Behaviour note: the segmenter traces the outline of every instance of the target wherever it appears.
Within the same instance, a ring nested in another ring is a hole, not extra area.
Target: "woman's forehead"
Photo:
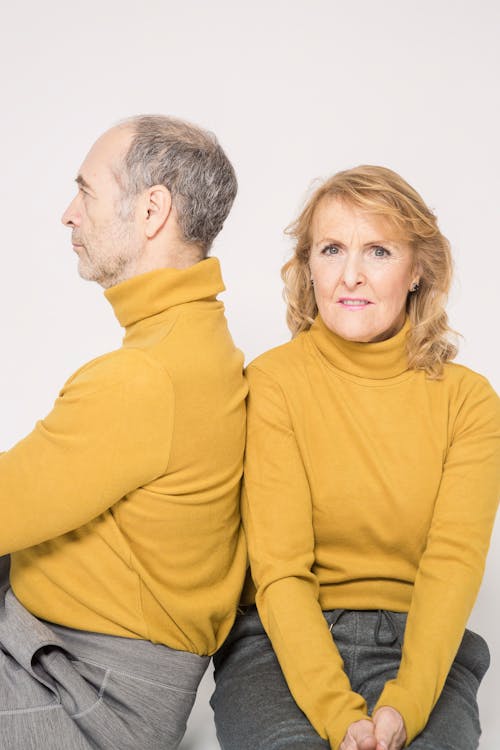
[[[332,232],[342,235],[347,239],[352,236],[370,236],[394,240],[407,240],[406,234],[392,216],[388,216],[383,213],[381,207],[380,212],[375,209],[367,208],[352,203],[336,196],[325,196],[318,204],[313,214],[311,224],[311,231],[312,239],[317,241],[323,235],[329,236]]]

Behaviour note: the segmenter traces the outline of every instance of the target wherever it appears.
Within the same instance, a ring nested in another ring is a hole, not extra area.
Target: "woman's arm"
[[[396,679],[387,683],[376,706],[393,706],[404,718],[408,744],[422,731],[440,694],[463,635],[466,624],[477,595],[482,577],[500,490],[500,401],[486,380],[476,375],[458,405],[451,444],[445,462],[426,548],[422,556],[415,582],[405,635],[401,664]]]
[[[253,577],[257,587],[257,606],[265,629],[271,640],[292,695],[319,734],[329,740],[332,748],[338,748],[351,724],[368,716],[364,698],[351,690],[348,679],[343,670],[343,663],[329,630],[318,600],[319,582],[312,571],[315,545],[310,489],[281,388],[272,378],[253,365],[247,371],[250,389],[248,405],[248,427],[243,505],[243,516],[248,542]]]

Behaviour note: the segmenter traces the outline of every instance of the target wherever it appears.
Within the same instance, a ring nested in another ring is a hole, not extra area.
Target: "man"
[[[234,348],[217,294],[224,289],[217,259],[205,258],[230,209],[236,193],[235,173],[215,137],[186,122],[159,116],[139,116],[106,132],[93,146],[77,175],[78,193],[63,215],[63,223],[70,228],[82,278],[98,281],[125,331],[123,347],[80,368],[63,387],[51,413],[23,440],[0,457],[0,555],[11,555],[10,585],[4,585],[0,610],[0,748],[48,748],[52,750],[177,748],[209,656],[222,644],[232,625],[246,565],[246,551],[240,528],[238,498],[244,440],[244,404],[246,393],[240,352]]]

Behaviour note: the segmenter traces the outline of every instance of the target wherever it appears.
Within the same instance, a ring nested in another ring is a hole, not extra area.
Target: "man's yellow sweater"
[[[239,490],[244,444],[246,386],[242,373],[243,358],[232,342],[217,294],[224,289],[217,259],[206,259],[185,270],[163,269],[140,275],[108,289],[105,294],[126,332],[122,348],[86,364],[66,382],[50,414],[37,424],[33,432],[0,457],[0,554],[12,553],[11,583],[18,600],[36,616],[67,627],[153,641],[201,655],[211,654],[220,646],[232,624],[246,564],[246,552],[239,521]]]
[[[409,742],[423,729],[438,698],[461,639],[480,584],[499,494],[500,476],[500,403],[487,380],[463,366],[447,364],[442,381],[429,380],[423,371],[408,371],[405,344],[409,323],[393,338],[379,343],[357,344],[335,336],[318,317],[310,330],[254,361],[247,371],[250,389],[243,511],[260,616],[272,642],[292,694],[319,734],[337,749],[350,723],[367,716],[364,698],[352,691],[322,612],[329,608],[409,611],[400,669],[396,679],[387,683],[377,704],[393,706],[403,715]]]

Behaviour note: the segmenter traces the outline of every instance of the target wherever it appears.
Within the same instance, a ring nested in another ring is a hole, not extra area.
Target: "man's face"
[[[121,162],[129,147],[132,135],[129,129],[115,128],[102,135],[93,146],[84,161],[77,177],[78,192],[62,216],[62,223],[72,228],[72,247],[79,257],[78,269],[82,278],[96,281],[106,289],[133,275],[133,269],[145,244],[133,212],[125,219],[120,213],[121,190],[116,178]]]

